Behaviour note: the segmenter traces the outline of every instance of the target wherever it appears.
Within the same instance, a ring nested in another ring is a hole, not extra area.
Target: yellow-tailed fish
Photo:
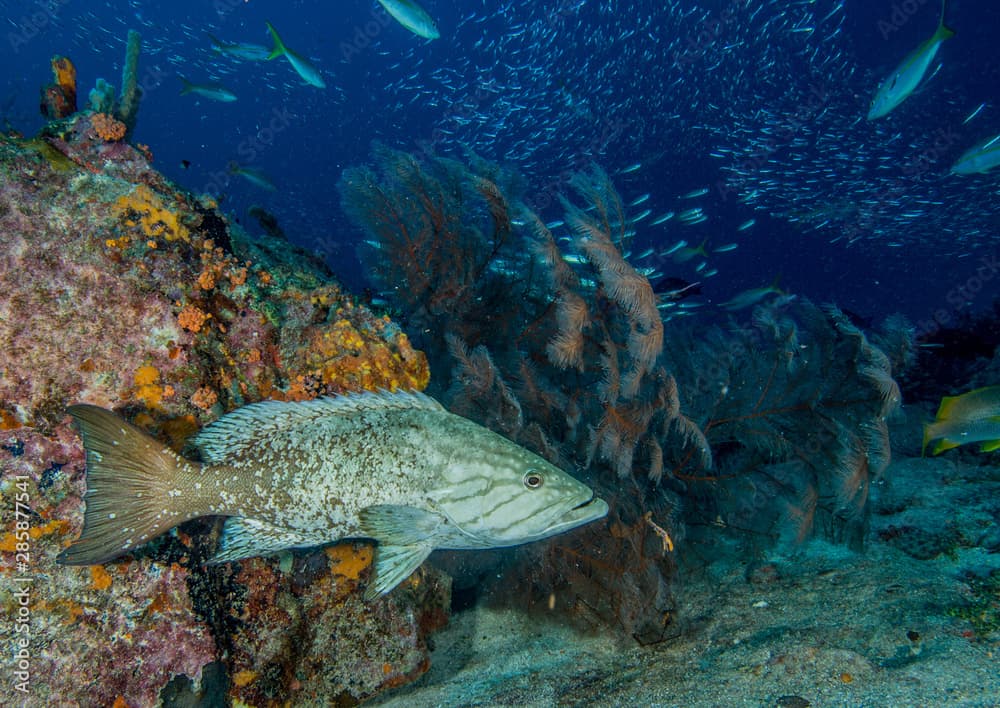
[[[932,423],[925,425],[924,432],[922,454],[926,453],[926,448],[931,441],[937,441],[931,451],[933,455],[964,444],[977,442],[981,443],[980,450],[986,452],[1000,449],[1000,385],[978,389],[953,397],[943,397],[936,418]]]
[[[268,59],[271,51],[265,46],[255,44],[235,42],[224,42],[210,33],[206,33],[211,41],[212,49],[220,54],[242,60],[259,61],[264,61]]]
[[[748,308],[758,304],[771,295],[776,295],[783,296],[787,294],[777,287],[777,279],[770,285],[746,290],[741,292],[728,301],[720,304],[720,307],[730,311],[736,311]]]
[[[689,261],[698,256],[707,258],[708,254],[705,248],[708,239],[706,238],[696,247],[681,247],[672,254],[673,260],[678,263],[684,263]]]
[[[179,77],[184,85],[179,95],[186,95],[193,94],[216,101],[225,102],[237,101],[237,96],[230,90],[220,84],[196,84],[189,81],[183,77]]]
[[[239,176],[248,181],[256,186],[269,191],[275,191],[276,187],[267,175],[259,169],[241,166],[235,162],[231,162],[228,167],[228,172],[233,175]]]
[[[384,392],[359,394],[294,403],[269,401],[241,407],[205,428],[195,439],[204,463],[192,462],[108,410],[87,404],[68,408],[80,429],[87,455],[86,509],[82,536],[58,557],[63,564],[88,565],[108,562],[192,518],[209,515],[228,516],[213,563],[273,554],[286,549],[315,546],[347,538],[376,539],[374,574],[365,594],[370,599],[386,593],[408,577],[435,548],[480,549],[510,546],[549,537],[605,516],[609,507],[591,489],[545,460],[484,427],[453,414],[425,394]]]
[[[267,21],[266,26],[272,37],[274,45],[268,57],[269,60],[282,56],[286,57],[297,74],[308,84],[320,88],[325,88],[326,84],[319,72],[308,60],[285,46],[280,37],[272,25]]]
[[[423,8],[411,0],[377,0],[394,19],[407,30],[421,37],[432,40],[440,36],[439,30],[433,20]]]
[[[922,43],[902,61],[900,65],[881,83],[871,103],[867,118],[873,120],[886,115],[913,93],[922,80],[938,51],[942,42],[954,36],[955,32],[945,25],[945,15],[947,0],[943,0],[941,14],[938,27],[932,37]]]
[[[1000,165],[1000,134],[985,140],[966,151],[955,163],[951,168],[951,173],[964,175],[980,173],[984,173]]]

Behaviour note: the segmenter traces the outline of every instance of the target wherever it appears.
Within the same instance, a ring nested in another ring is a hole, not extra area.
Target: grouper
[[[405,579],[436,549],[482,549],[517,545],[551,536],[606,516],[608,505],[588,487],[546,460],[482,426],[450,412],[426,394],[378,392],[321,398],[302,402],[264,401],[239,408],[206,427],[194,440],[203,462],[188,459],[112,412],[93,405],[73,405],[68,410],[77,423],[86,449],[87,477],[86,506],[82,536],[59,556],[61,564],[88,565],[108,562],[188,520],[207,515],[227,516],[213,562],[223,562],[362,537],[377,540],[373,577],[366,590],[368,600],[388,592]]]

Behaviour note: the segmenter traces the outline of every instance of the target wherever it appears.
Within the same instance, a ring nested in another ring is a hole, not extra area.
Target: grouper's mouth
[[[604,517],[608,512],[609,508],[607,502],[595,496],[591,496],[590,498],[573,507],[556,519],[552,525],[546,529],[545,534],[549,535],[561,532],[590,522]]]

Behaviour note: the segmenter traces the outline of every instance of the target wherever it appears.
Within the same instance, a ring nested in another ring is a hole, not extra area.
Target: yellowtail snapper
[[[256,61],[264,61],[268,59],[271,51],[266,47],[262,45],[246,43],[230,43],[224,42],[210,33],[206,33],[212,44],[212,50],[220,54],[243,60]]]
[[[673,260],[678,263],[684,263],[698,256],[707,258],[708,254],[705,249],[707,238],[698,247],[683,247],[678,249],[672,253]]]
[[[272,25],[268,22],[266,26],[272,37],[274,45],[267,59],[271,60],[281,56],[285,56],[297,74],[308,84],[318,88],[325,88],[326,84],[319,72],[306,58],[287,48]]]
[[[885,116],[912,94],[921,82],[943,42],[954,36],[955,32],[945,25],[945,13],[948,0],[943,0],[939,25],[932,37],[922,43],[902,61],[900,65],[881,83],[871,103],[867,118],[873,120]]]
[[[964,175],[987,172],[1000,165],[1000,134],[987,139],[966,151],[951,168],[951,173]]]
[[[241,177],[258,187],[270,191],[275,191],[276,187],[272,182],[261,170],[254,168],[241,166],[234,162],[230,162],[228,168],[228,172],[233,175]]]
[[[434,21],[424,9],[411,0],[378,0],[388,13],[403,27],[413,33],[423,38],[432,40],[440,37],[440,33]]]
[[[751,307],[761,302],[768,297],[772,295],[786,295],[783,291],[778,288],[776,282],[767,286],[745,290],[738,294],[728,301],[724,302],[720,306],[729,311],[737,311]]]
[[[931,441],[938,440],[931,452],[936,455],[944,451],[968,443],[981,443],[980,450],[986,452],[1000,449],[1000,385],[973,390],[959,396],[943,398],[934,421],[926,425],[924,431],[922,455]]]
[[[237,100],[237,96],[232,91],[220,84],[196,84],[189,81],[183,77],[179,77],[183,83],[183,87],[179,95],[185,95],[194,94],[212,100],[223,102],[232,102]]]

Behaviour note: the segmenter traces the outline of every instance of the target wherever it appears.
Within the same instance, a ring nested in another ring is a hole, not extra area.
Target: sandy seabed
[[[973,599],[967,572],[987,573],[1000,565],[1000,554],[979,546],[961,546],[930,560],[920,560],[879,539],[879,529],[920,518],[928,529],[990,526],[988,510],[995,514],[996,481],[986,482],[975,469],[961,471],[953,464],[939,475],[931,461],[915,461],[898,469],[893,488],[882,490],[883,498],[892,497],[893,514],[874,518],[870,546],[862,555],[817,540],[798,548],[790,555],[769,557],[767,572],[749,573],[745,561],[720,561],[677,586],[678,637],[645,648],[605,636],[595,636],[511,606],[480,606],[457,614],[448,627],[436,636],[431,670],[417,683],[381,698],[375,705],[414,708],[425,706],[778,706],[793,708],[809,706],[1000,706],[1000,636],[977,637],[968,621],[951,615],[950,608],[967,606]]]

